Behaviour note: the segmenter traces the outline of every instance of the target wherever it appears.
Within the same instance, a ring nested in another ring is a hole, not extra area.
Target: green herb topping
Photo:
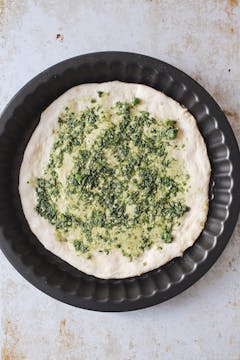
[[[108,254],[115,248],[131,260],[141,255],[145,250],[156,246],[156,251],[161,251],[163,243],[169,243],[174,241],[173,231],[178,225],[179,220],[190,208],[185,204],[184,195],[187,190],[189,175],[185,174],[172,154],[172,149],[178,149],[178,126],[175,120],[161,120],[146,111],[139,110],[137,105],[142,104],[140,98],[134,97],[131,102],[118,102],[106,111],[93,99],[89,99],[89,107],[77,114],[68,107],[60,114],[48,165],[45,170],[43,178],[34,179],[37,201],[36,212],[54,226],[59,239],[70,242],[76,251],[89,259],[93,250]],[[98,97],[102,97],[104,93],[98,90]]]

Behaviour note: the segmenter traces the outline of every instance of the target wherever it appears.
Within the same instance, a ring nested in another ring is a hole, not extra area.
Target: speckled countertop
[[[20,87],[42,70],[66,58],[89,52],[107,50],[119,50],[143,53],[169,62],[189,74],[208,90],[224,110],[236,135],[240,140],[240,120],[239,116],[240,100],[240,3],[236,0],[229,1],[211,0],[163,0],[156,1],[138,0],[107,1],[99,0],[15,0],[0,0],[0,108],[2,109]],[[240,360],[240,229],[238,225],[231,240],[223,254],[214,266],[199,282],[183,293],[170,301],[148,309],[127,313],[99,313],[78,309],[61,303],[40,292],[22,278],[0,252],[0,267],[1,279],[0,292],[1,332],[0,336],[2,360],[82,360],[89,360],[178,359]]]

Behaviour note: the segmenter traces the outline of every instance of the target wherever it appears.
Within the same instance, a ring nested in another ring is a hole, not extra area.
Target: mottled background
[[[19,88],[39,72],[61,60],[84,53],[106,50],[123,50],[146,54],[171,63],[190,75],[206,88],[224,110],[236,135],[240,140],[240,121],[239,116],[240,94],[240,3],[236,0],[229,1],[211,0],[164,0],[155,1],[139,0],[106,1],[100,0],[15,0],[0,0],[0,108],[2,109]],[[153,359],[201,359],[240,360],[240,249],[239,245],[240,229],[239,225],[224,253],[210,271],[196,284],[182,294],[167,302],[149,309],[129,313],[107,314],[92,312],[71,307],[52,299],[29,284],[15,271],[2,254],[0,254],[1,291],[0,305],[2,326],[0,335],[2,360],[54,360],[109,359],[114,360]]]

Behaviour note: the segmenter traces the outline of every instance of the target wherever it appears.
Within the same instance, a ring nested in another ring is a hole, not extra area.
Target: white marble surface
[[[239,117],[240,99],[240,46],[240,3],[236,0],[227,1],[219,0],[168,0],[150,1],[138,0],[107,1],[99,0],[20,0],[0,0],[0,109],[4,107],[17,90],[40,71],[57,62],[76,55],[95,51],[118,50],[137,52],[160,58],[180,68],[197,80],[210,92],[225,111],[236,134],[240,140],[240,121]],[[2,360],[59,360],[89,360],[178,359],[240,360],[240,230],[239,225],[224,253],[213,267],[199,282],[183,293],[170,301],[148,309],[127,313],[99,313],[82,310],[61,303],[40,292],[21,277],[0,252],[1,294],[0,299]]]

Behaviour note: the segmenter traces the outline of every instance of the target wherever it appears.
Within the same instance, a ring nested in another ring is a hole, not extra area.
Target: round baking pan
[[[0,166],[1,170],[0,183],[0,245],[3,252],[15,268],[32,284],[49,295],[63,302],[82,308],[101,311],[125,311],[143,308],[163,302],[180,293],[197,281],[214,263],[220,255],[230,238],[238,217],[240,200],[240,179],[239,150],[232,130],[223,112],[210,95],[197,83],[184,73],[170,65],[159,60],[137,54],[121,52],[101,52],[79,56],[62,62],[47,69],[24,86],[9,103],[2,114],[0,125]],[[209,212],[204,229],[194,245],[185,251],[183,256],[176,258],[163,266],[140,276],[118,280],[104,280],[82,273],[45,249],[30,230],[23,213],[18,190],[18,176],[25,148],[40,118],[42,111],[59,96],[71,87],[84,83],[112,81],[111,80],[145,84],[163,92],[185,106],[196,118],[200,131],[206,143],[212,170],[209,192]]]

